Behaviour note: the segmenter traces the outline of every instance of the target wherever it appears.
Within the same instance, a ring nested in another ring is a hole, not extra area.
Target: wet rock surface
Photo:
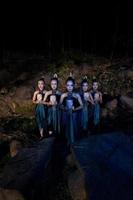
[[[87,195],[87,199],[92,200],[102,199],[115,200],[119,199],[124,200],[131,200],[133,195],[132,186],[133,188],[133,167],[132,169],[133,163],[133,136],[128,136],[121,132],[115,132],[113,133],[105,134],[101,135],[97,135],[91,136],[76,143],[73,147],[73,154],[75,161],[76,168],[79,172],[81,177],[83,176],[84,189]]]
[[[41,141],[30,147],[24,148],[18,152],[15,156],[9,159],[7,164],[5,166],[1,175],[0,182],[0,186],[1,188],[12,189],[18,190],[27,195],[27,194],[31,193],[31,190],[36,189],[34,188],[38,187],[39,182],[44,175],[45,173],[45,180],[47,180],[47,169],[48,165],[51,160],[52,153],[53,149],[53,144],[54,138],[48,138],[46,139]],[[43,182],[45,182],[44,179],[43,177]]]

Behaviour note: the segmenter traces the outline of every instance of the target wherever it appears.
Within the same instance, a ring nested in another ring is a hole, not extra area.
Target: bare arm
[[[103,99],[102,98],[102,94],[103,93],[99,92],[99,101],[102,105]]]
[[[38,101],[36,100],[37,94],[40,92],[36,91],[35,91],[33,95],[32,101],[34,104],[38,104]]]
[[[94,105],[94,101],[92,96],[90,92],[89,93],[89,102]]]
[[[48,106],[52,105],[50,101],[48,102],[46,101],[48,96],[51,94],[51,91],[50,91],[46,92],[46,93],[43,100],[43,104],[47,105]]]
[[[63,93],[61,96],[60,101],[59,105],[60,103],[60,107],[63,111],[65,108],[63,104],[62,104],[64,99],[67,95],[67,93]]]
[[[45,102],[49,94],[49,90],[47,93],[46,91],[43,101]]]
[[[64,98],[68,96],[68,95],[67,91],[65,94],[64,92],[61,96],[60,101],[60,108],[63,110],[67,111],[69,109],[63,105]]]
[[[62,104],[65,97],[66,97],[66,93],[63,93],[61,96],[60,100],[60,104]]]

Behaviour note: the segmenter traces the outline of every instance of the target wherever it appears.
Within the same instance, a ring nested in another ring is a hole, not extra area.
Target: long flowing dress
[[[47,123],[46,122],[46,111],[47,109],[45,105],[40,103],[39,102],[36,106],[35,110],[35,114],[36,120],[40,131],[40,129],[45,129],[46,130]],[[38,95],[41,95],[41,100],[43,100],[43,99],[45,95],[46,94],[42,91],[40,91]]]
[[[92,106],[92,110],[93,120],[94,125],[98,125],[100,121],[100,117],[101,111],[100,107],[99,102],[96,102],[95,105]],[[94,99],[96,92],[92,91],[91,93],[93,98]]]
[[[64,98],[62,104],[64,107],[63,111],[62,112],[62,121],[61,119],[62,123],[63,130],[65,133],[65,135],[67,139],[69,144],[73,144],[78,138],[79,134],[78,133],[78,111],[72,111],[72,107],[74,106],[74,108],[78,107],[79,105],[78,99],[71,94],[69,95],[68,93],[68,96]]]
[[[88,130],[89,120],[89,102],[84,99],[84,94],[82,91],[80,94],[83,104],[83,107],[81,111],[81,127],[83,131],[87,131]]]
[[[48,102],[50,102],[52,98],[53,99],[57,102],[57,105],[51,106],[53,105],[49,106],[48,107],[48,118],[47,116],[48,127],[49,131],[51,131],[55,133],[56,134],[60,134],[60,112],[59,105],[61,94],[60,92],[56,93],[57,92],[52,92],[52,94],[48,95],[47,99],[45,100]]]

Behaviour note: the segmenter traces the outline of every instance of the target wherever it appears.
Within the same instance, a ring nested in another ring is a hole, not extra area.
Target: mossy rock
[[[22,102],[22,104],[16,104],[16,106],[15,113],[23,115],[33,116],[34,115],[35,105],[30,101],[31,102],[26,101],[28,102]]]

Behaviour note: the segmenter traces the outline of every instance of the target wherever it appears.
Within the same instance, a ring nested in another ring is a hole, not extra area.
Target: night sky
[[[21,5],[13,10],[10,9],[6,11],[4,20],[3,37],[3,49],[13,50],[30,51],[41,51],[46,52],[50,50],[53,52],[60,52],[64,47],[64,50],[68,50],[72,49],[84,51],[91,53],[105,55],[110,55],[112,50],[114,49],[118,55],[123,55],[127,52],[132,55],[133,43],[133,0],[128,0],[124,2],[112,1],[106,1],[106,2],[98,1],[88,1],[88,5],[83,4],[83,2],[72,4],[67,2],[60,5],[60,7],[52,5],[52,1],[50,6],[40,5],[40,8],[37,7],[32,10],[32,8],[26,8],[22,9]]]

